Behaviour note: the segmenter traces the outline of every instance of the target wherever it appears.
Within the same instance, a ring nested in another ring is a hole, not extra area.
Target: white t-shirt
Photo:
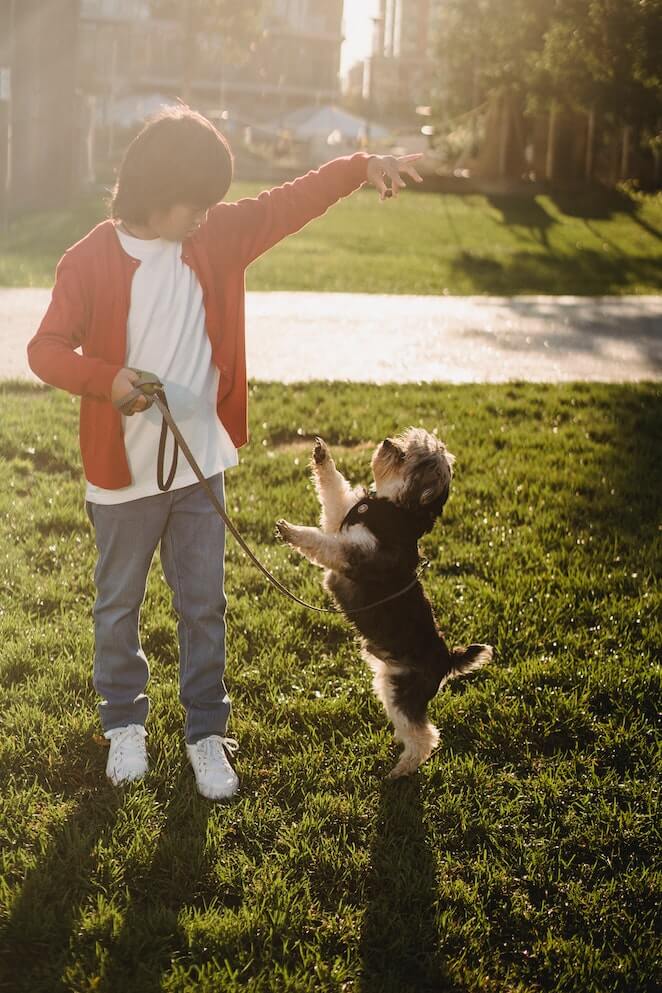
[[[238,464],[237,450],[215,412],[220,371],[211,360],[211,345],[206,330],[202,290],[195,273],[181,258],[182,244],[158,238],[150,240],[135,238],[117,227],[116,232],[125,251],[141,263],[133,275],[127,329],[126,366],[156,374],[163,383],[172,415],[206,478]],[[157,406],[153,406],[146,411],[122,418],[125,445],[132,482],[128,487],[110,490],[87,483],[86,499],[92,503],[117,504],[159,493],[156,475],[158,448],[162,418]],[[197,478],[180,450],[173,490],[196,482]],[[168,475],[173,438],[169,433],[163,474]]]

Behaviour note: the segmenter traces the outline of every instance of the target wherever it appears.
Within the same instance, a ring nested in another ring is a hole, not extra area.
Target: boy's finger
[[[423,179],[414,167],[409,165],[401,167],[403,168],[400,170],[413,178],[418,182],[422,182]]]
[[[386,185],[382,176],[380,176],[374,178],[374,184],[380,195],[382,200],[387,190]]]
[[[381,198],[384,199],[398,196],[399,189],[393,174],[389,171],[386,175],[390,181],[390,185],[384,185],[384,192]]]
[[[388,176],[391,182],[391,184],[387,194],[393,197],[398,197],[400,189],[406,189],[406,182],[401,177],[400,172],[396,169],[388,171]]]
[[[385,174],[393,185],[397,185],[403,187],[406,185],[402,179],[400,174],[404,171],[402,166],[397,164],[388,167]]]
[[[133,414],[143,412],[147,409],[149,405],[145,397],[138,397],[134,402],[131,407],[130,414]]]
[[[423,158],[425,154],[423,151],[419,153],[414,153],[399,157],[398,160],[400,162],[406,163],[414,161]]]

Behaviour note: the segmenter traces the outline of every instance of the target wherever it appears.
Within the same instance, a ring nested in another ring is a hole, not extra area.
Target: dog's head
[[[449,494],[454,457],[437,437],[420,428],[411,427],[398,436],[385,439],[374,451],[371,462],[373,472],[376,496],[389,499],[413,512],[429,517],[429,528],[441,513]]]

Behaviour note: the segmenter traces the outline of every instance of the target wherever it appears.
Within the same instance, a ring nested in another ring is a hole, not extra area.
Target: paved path
[[[274,292],[247,294],[248,367],[251,378],[289,382],[313,379],[335,379],[382,382],[395,381],[500,382],[518,379],[546,382],[576,380],[619,381],[662,380],[662,296],[638,297],[448,297]],[[48,289],[0,289],[0,378],[33,378],[25,358],[25,345],[36,329],[51,297]]]

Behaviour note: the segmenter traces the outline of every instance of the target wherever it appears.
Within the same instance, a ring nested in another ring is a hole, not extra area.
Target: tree
[[[662,0],[557,0],[555,15],[546,34],[540,63],[550,80],[555,93],[571,106],[595,110],[608,115],[617,123],[651,130],[658,126],[662,113],[662,72],[660,58],[662,47]]]
[[[450,115],[469,110],[482,102],[492,90],[506,87],[521,96],[530,94],[539,74],[537,65],[543,46],[553,0],[446,0],[440,13],[438,49],[442,98]]]
[[[597,110],[612,117],[614,121],[643,128],[651,134],[658,130],[662,113],[662,0],[446,0],[440,18],[439,61],[443,92],[450,113],[471,109],[497,87],[506,87],[525,97],[530,106],[549,106],[553,103],[588,110]]]

